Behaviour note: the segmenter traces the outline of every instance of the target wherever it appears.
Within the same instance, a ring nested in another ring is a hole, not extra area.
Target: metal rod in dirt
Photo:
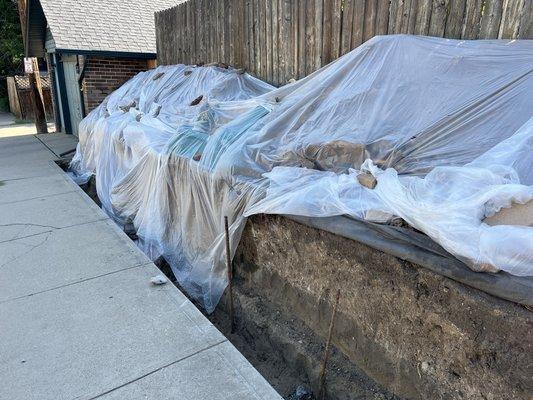
[[[232,280],[233,276],[232,271],[231,257],[229,232],[228,217],[226,216],[224,217],[225,231],[226,252],[226,256],[228,279],[228,286],[229,292],[228,290],[229,300],[229,315],[230,319],[231,333],[234,333],[235,328],[234,321],[233,291],[233,284]]]
[[[337,290],[336,296],[331,318],[324,354],[319,377],[319,388],[318,399],[323,400],[325,397],[325,392],[324,388],[326,372],[327,363],[330,355],[330,349],[333,330],[339,301],[340,297],[340,290]]]

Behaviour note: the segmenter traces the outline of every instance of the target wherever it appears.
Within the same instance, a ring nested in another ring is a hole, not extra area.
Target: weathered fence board
[[[279,0],[189,0],[172,8],[156,13],[156,31],[158,58],[160,64],[221,62],[244,68],[260,78],[277,85],[305,76],[351,50],[376,35],[405,33],[462,39],[480,39],[503,38],[533,39],[533,0]]]
[[[15,82],[14,77],[7,77],[7,84],[9,103],[9,108],[12,114],[13,114],[18,118],[22,118],[19,99],[17,91],[16,83]]]
[[[33,99],[31,89],[28,78],[28,76],[16,76],[12,77],[7,77],[8,93],[10,110],[18,119],[33,119]],[[50,85],[50,78],[46,75],[41,75],[42,85],[42,90],[46,116],[48,118],[53,118],[53,109]]]

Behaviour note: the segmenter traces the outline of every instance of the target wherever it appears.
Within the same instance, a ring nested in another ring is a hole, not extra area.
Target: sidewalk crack
[[[94,400],[110,393],[119,389],[153,374],[171,366],[185,360],[195,356],[205,351],[209,350],[222,344],[228,341],[228,339],[225,339],[208,346],[205,348],[196,351],[189,355],[183,357],[179,359],[167,364],[160,367],[150,372],[146,373],[123,384],[92,397],[87,400]]]

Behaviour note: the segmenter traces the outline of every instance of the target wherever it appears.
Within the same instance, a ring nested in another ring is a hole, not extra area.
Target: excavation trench
[[[332,338],[333,347],[326,374],[326,399],[527,399],[533,391],[529,368],[532,343],[533,314],[521,305],[501,299],[451,279],[414,263],[406,261],[353,240],[305,225],[285,217],[257,215],[249,218],[233,261],[235,321],[235,333],[230,332],[227,291],[213,314],[206,315],[228,338],[285,399],[315,398],[296,393],[298,387],[317,393],[321,365],[336,292],[340,290],[341,295]],[[160,259],[155,263],[178,286],[167,263]],[[94,180],[82,188],[97,202]]]
[[[191,298],[191,300],[217,328],[221,331],[280,394],[284,399],[297,400],[316,399],[319,391],[319,376],[324,357],[325,345],[325,338],[306,326],[302,316],[295,313],[290,301],[298,293],[286,294],[286,307],[272,301],[268,296],[253,288],[249,277],[251,267],[244,256],[246,250],[240,246],[233,264],[234,279],[233,284],[234,318],[235,329],[232,334],[229,315],[227,290],[213,314],[208,314]],[[324,387],[324,399],[367,399],[371,400],[400,399],[372,380],[345,355],[333,345],[326,369],[326,377]],[[161,258],[154,262],[170,280],[187,295],[176,280],[170,266]],[[99,205],[94,177],[88,183],[80,186],[88,196]],[[135,239],[135,235],[129,232],[130,238]],[[291,290],[290,286],[285,285],[285,290]]]

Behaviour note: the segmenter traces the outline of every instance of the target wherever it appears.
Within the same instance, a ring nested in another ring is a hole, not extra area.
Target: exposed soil
[[[530,399],[533,392],[530,357],[532,348],[531,331],[533,321],[532,314],[518,304],[503,300],[435,273],[425,268],[364,245],[358,242],[278,216],[260,216],[250,217],[236,252],[234,275],[241,276],[249,290],[274,304],[273,309],[282,309],[302,321],[322,338],[326,336],[336,292],[340,289],[341,295],[332,342],[371,378],[396,394],[410,399],[471,400]]]
[[[225,296],[213,314],[206,314],[195,301],[191,299],[204,314],[231,342],[286,400],[308,400],[317,399],[319,375],[324,355],[325,341],[308,328],[296,315],[292,315],[290,310],[282,310],[267,299],[258,295],[247,289],[247,285],[237,276],[234,283],[235,333],[230,332],[230,321],[226,306],[227,300]],[[393,400],[398,398],[381,388],[333,346],[327,366],[323,400],[349,400],[353,399],[376,400]],[[155,262],[161,270],[182,292],[186,294],[179,286],[168,264],[162,258]],[[81,187],[99,206],[94,177]],[[68,163],[57,163],[66,170]]]
[[[319,393],[318,380],[324,354],[325,341],[311,331],[298,317],[290,314],[290,310],[281,310],[265,298],[261,297],[246,289],[244,282],[237,278],[234,283],[234,297],[235,331],[231,333],[226,294],[213,314],[204,314],[232,343],[286,400],[309,400],[317,398],[315,394]],[[395,400],[400,398],[382,389],[336,348],[332,346],[332,352],[326,369],[325,400],[350,400],[354,399],[369,400]],[[155,263],[180,290],[169,266],[161,259]],[[297,391],[311,393],[307,396],[297,396]],[[203,312],[202,308],[196,305]]]

